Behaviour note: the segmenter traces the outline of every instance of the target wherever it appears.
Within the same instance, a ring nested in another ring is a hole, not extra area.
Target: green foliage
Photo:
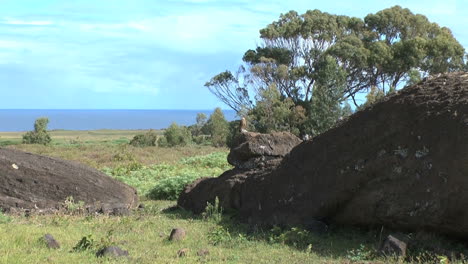
[[[350,260],[354,262],[370,260],[374,259],[377,255],[377,253],[373,250],[366,247],[365,245],[361,244],[358,248],[349,250],[347,253],[346,257]]]
[[[234,143],[234,139],[240,134],[239,126],[240,128],[240,120],[235,120],[228,123],[228,135],[226,139],[226,143],[227,147],[232,148]],[[248,127],[250,126],[249,122],[248,124]],[[248,128],[246,129],[250,130]]]
[[[148,196],[150,199],[159,200],[176,200],[185,187],[186,186],[201,177],[197,175],[184,175],[182,176],[178,176],[167,178],[161,179],[154,187],[149,193]]]
[[[381,99],[385,97],[385,95],[383,91],[379,89],[374,86],[372,86],[369,92],[366,96],[366,102],[359,108],[364,108],[366,107],[374,104],[381,100]]]
[[[309,132],[313,135],[317,135],[322,133],[334,126],[337,121],[343,116],[343,110],[341,104],[345,87],[345,73],[331,56],[326,56],[320,64],[321,70],[318,75],[311,102],[308,117]]]
[[[206,125],[207,125],[207,130],[211,136],[211,141],[213,146],[218,147],[226,146],[226,143],[229,132],[229,125],[223,114],[222,110],[220,108],[216,108],[210,116],[210,117]]]
[[[299,127],[305,122],[305,110],[300,106],[295,106],[294,102],[289,98],[283,99],[277,88],[273,85],[261,91],[256,106],[249,112],[249,120],[251,120],[256,130],[262,133],[269,133],[275,131],[288,131],[298,135],[299,133]]]
[[[88,236],[86,236],[82,237],[80,241],[73,247],[73,251],[78,252],[83,251],[90,250],[95,248],[96,244],[90,233]]]
[[[180,159],[177,163],[173,164],[162,163],[150,166],[144,166],[138,163],[134,168],[132,164],[118,166],[112,169],[108,168],[102,169],[105,173],[119,180],[136,188],[140,196],[147,196],[153,199],[176,199],[185,186],[195,180],[202,177],[217,177],[225,171],[232,168],[227,162],[227,152],[215,152],[210,154]]]
[[[204,212],[202,214],[203,219],[217,223],[219,223],[222,219],[223,210],[219,203],[219,199],[220,198],[216,197],[214,203],[214,204],[207,202],[207,205]]]
[[[293,246],[297,248],[304,249],[311,247],[312,243],[312,236],[310,232],[306,230],[297,227],[293,227],[287,230],[284,230],[279,227],[274,227],[270,232],[269,241],[273,243],[279,243]]]
[[[233,239],[228,229],[221,227],[217,227],[219,228],[215,228],[210,232],[208,234],[208,239],[211,244],[215,246],[218,245],[229,242],[231,242]]]
[[[317,10],[309,10],[301,15],[294,11],[281,15],[279,19],[259,31],[263,42],[259,47],[247,51],[243,56],[244,63],[236,74],[226,71],[215,76],[206,85],[219,99],[243,116],[246,111],[250,113],[250,119],[257,131],[264,132],[276,130],[286,130],[298,134],[318,134],[332,127],[344,115],[343,102],[349,99],[357,106],[356,97],[359,93],[366,93],[371,86],[385,94],[405,85],[413,84],[429,74],[467,69],[464,48],[453,36],[450,30],[429,21],[426,17],[399,6],[395,6],[367,16],[363,19],[331,14]],[[289,117],[293,107],[299,107],[299,119]],[[305,122],[301,117],[303,112],[305,116]]]
[[[49,119],[45,117],[41,117],[43,118],[38,118],[35,122],[34,127],[34,131],[30,131],[23,135],[23,141],[22,139],[23,144],[41,144],[46,145],[50,143],[51,142],[51,138],[47,131],[47,124],[49,123]]]
[[[196,124],[191,126],[190,129],[192,136],[194,139],[195,143],[200,144],[200,143],[195,140],[196,137],[198,141],[204,141],[199,139],[204,139],[203,135],[205,131],[203,129],[205,126],[207,122],[207,116],[203,113],[198,113],[196,117]]]
[[[189,129],[183,126],[179,126],[174,122],[165,130],[164,135],[164,140],[158,141],[159,146],[167,147],[180,146],[184,146],[191,143],[192,141],[192,137],[190,132]]]
[[[5,224],[11,221],[11,217],[3,213],[3,212],[0,208],[0,224]]]
[[[156,146],[157,144],[158,135],[152,130],[151,130],[144,134],[139,134],[135,136],[134,137],[129,143],[131,145],[137,147],[143,147],[152,146]]]
[[[74,214],[75,213],[81,213],[85,210],[84,206],[85,205],[84,201],[81,201],[75,202],[74,198],[72,196],[68,196],[65,200],[63,204],[64,208],[70,213]]]

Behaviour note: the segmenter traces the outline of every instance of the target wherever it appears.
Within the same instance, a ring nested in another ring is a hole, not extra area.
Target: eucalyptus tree
[[[279,19],[260,30],[261,45],[246,52],[243,57],[244,63],[236,74],[226,71],[213,77],[206,85],[216,96],[233,109],[241,113],[251,111],[262,98],[264,91],[274,87],[278,91],[281,100],[289,100],[305,109],[308,119],[337,119],[335,114],[329,115],[330,112],[338,113],[337,109],[341,106],[343,101],[351,98],[357,107],[356,94],[369,92],[371,88],[380,90],[384,94],[408,83],[412,83],[429,74],[460,70],[466,67],[464,60],[465,53],[463,48],[454,37],[449,29],[430,22],[425,16],[412,13],[409,9],[395,6],[367,16],[363,19],[331,14],[317,10],[310,10],[301,15],[294,11],[281,15]],[[318,127],[316,120],[311,120],[312,126]],[[331,126],[332,122],[321,122],[327,124],[323,127]],[[325,100],[321,104],[317,100]],[[301,129],[310,129],[305,126]]]

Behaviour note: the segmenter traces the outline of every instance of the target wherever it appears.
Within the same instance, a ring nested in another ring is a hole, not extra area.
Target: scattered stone
[[[98,209],[98,213],[100,213],[115,216],[126,216],[130,215],[131,211],[128,205],[121,203],[105,203],[101,205],[102,206]]]
[[[97,257],[125,257],[129,256],[129,255],[128,251],[122,249],[116,246],[108,246],[110,247],[106,247],[99,250],[96,254]]]
[[[210,253],[208,249],[201,249],[197,252],[197,256],[203,257],[209,255]]]
[[[172,241],[177,241],[182,240],[186,237],[186,233],[184,229],[182,228],[173,228],[169,237],[169,240]]]
[[[188,255],[189,248],[188,250],[188,248],[184,248],[179,250],[178,249],[177,256],[180,257],[184,257]]]
[[[43,240],[46,244],[47,247],[51,249],[56,249],[60,248],[60,245],[51,234],[45,234],[43,238]]]
[[[403,259],[406,255],[407,244],[401,240],[392,235],[389,235],[383,242],[380,250],[383,255],[388,256],[392,256],[403,257]]]

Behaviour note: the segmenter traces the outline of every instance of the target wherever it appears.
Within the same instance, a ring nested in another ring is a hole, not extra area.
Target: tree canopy
[[[430,74],[462,70],[467,67],[464,61],[465,52],[463,47],[454,37],[449,29],[429,21],[424,15],[416,14],[405,8],[395,6],[367,16],[363,19],[326,13],[319,10],[309,10],[301,15],[294,11],[281,15],[279,19],[260,30],[261,45],[245,52],[243,59],[244,63],[235,74],[228,71],[218,74],[205,84],[218,98],[239,113],[243,115],[257,107],[264,108],[264,93],[273,87],[279,93],[273,96],[282,101],[290,100],[294,106],[301,106],[306,110],[308,118],[330,118],[321,116],[317,112],[327,113],[331,111],[339,112],[338,108],[349,98],[358,107],[355,97],[359,93],[366,93],[376,88],[385,94],[407,84],[411,84]],[[313,97],[320,97],[327,102],[319,102]],[[330,125],[334,122],[324,122]],[[321,105],[322,109],[316,109]]]

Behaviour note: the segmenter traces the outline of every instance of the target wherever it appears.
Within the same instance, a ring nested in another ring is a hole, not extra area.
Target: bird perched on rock
[[[242,133],[248,132],[247,129],[247,122],[245,118],[243,116],[242,119],[240,121],[239,131]]]

